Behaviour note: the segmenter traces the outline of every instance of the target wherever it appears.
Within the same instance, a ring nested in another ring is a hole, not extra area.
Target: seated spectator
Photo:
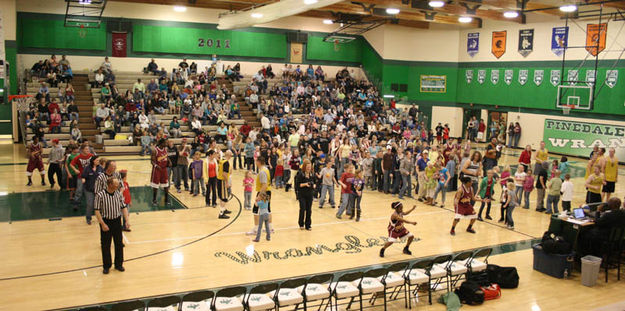
[[[307,78],[310,80],[315,80],[315,75],[314,70],[312,64],[309,64],[309,66],[306,71]]]
[[[194,62],[192,62],[189,68],[190,72],[190,74],[197,74],[197,64]]]
[[[82,138],[82,134],[78,126],[77,120],[73,120],[70,124],[70,133],[72,140],[77,141],[81,140]]]
[[[58,112],[60,109],[59,105],[57,104],[56,99],[53,99],[49,105],[48,103],[48,107],[47,107],[50,114],[55,111]]]
[[[609,199],[607,203],[601,205],[598,209],[601,215],[597,221],[595,226],[589,230],[583,232],[580,237],[581,256],[590,254],[601,257],[605,251],[603,242],[609,238],[611,230],[616,227],[621,227],[625,226],[625,210],[621,208],[621,199],[614,197]]]
[[[41,84],[37,94],[35,96],[37,100],[44,99],[46,100],[44,101],[48,101],[50,100],[49,89],[45,82],[41,82]]]
[[[42,60],[40,60],[32,66],[30,71],[32,75],[39,77],[43,71],[45,71],[44,61]]]
[[[104,61],[101,65],[101,68],[103,68],[104,73],[111,74],[112,74],[113,71],[111,62],[110,62],[108,57],[105,57]]]
[[[252,106],[252,107],[256,109],[258,107],[259,99],[259,98],[255,91],[254,93],[252,90],[252,92],[249,96],[249,102]]]
[[[47,74],[47,83],[52,87],[57,87],[58,85],[58,80],[57,76],[56,69]]]
[[[100,122],[104,121],[108,116],[109,118],[109,109],[104,105],[106,104],[100,104],[100,105],[96,110],[95,122],[97,127],[100,127]]]
[[[274,79],[275,77],[275,75],[272,68],[271,64],[270,64],[266,67],[265,72],[265,77],[269,79]]]
[[[102,87],[104,84],[105,76],[102,70],[103,69],[98,69],[98,70],[95,75],[95,79],[94,83],[92,87]]]
[[[136,146],[140,145],[141,141],[141,136],[143,135],[143,131],[139,125],[140,124],[137,124],[133,126],[133,130],[132,134],[133,140],[133,144]]]
[[[45,98],[41,98],[39,99],[39,103],[37,106],[37,110],[39,117],[39,121],[48,121],[49,119],[49,110],[47,102],[43,99]]]
[[[229,118],[234,118],[235,114],[239,120],[241,117],[240,108],[238,102],[234,101],[231,102],[230,109]]]
[[[68,83],[65,88],[64,93],[64,95],[65,101],[70,102],[74,100],[75,98],[75,94],[74,96],[75,91],[71,83]]]
[[[226,77],[231,81],[239,81],[238,74],[232,69],[230,65],[228,65],[225,71]]]
[[[140,93],[140,97],[144,97],[144,95],[146,92],[146,88],[144,84],[141,80],[140,78],[136,80],[138,81],[134,83],[132,88],[134,93],[138,91]],[[135,99],[137,99],[136,97]]]
[[[188,74],[189,65],[186,58],[182,58],[184,59],[178,64],[179,69],[180,68],[179,72],[180,71],[184,72],[185,76]]]
[[[70,64],[68,60],[67,61],[66,55],[62,55],[62,57],[60,61],[59,60],[59,65],[66,66],[68,66],[69,68]]]
[[[105,102],[111,99],[111,91],[109,83],[107,81],[101,89],[101,100]]]
[[[62,68],[60,80],[63,82],[67,83],[72,81],[73,77],[73,72],[70,65],[61,65],[61,69]]]
[[[180,128],[181,126],[179,122],[178,123],[178,119],[175,115],[170,123],[169,128],[169,132],[174,138],[178,138],[181,137],[181,133],[182,133]]]
[[[254,76],[253,74],[252,80],[258,87],[261,94],[264,94],[266,91],[268,83],[267,82],[264,77],[262,73],[262,71],[258,71]]]
[[[51,110],[49,126],[49,133],[53,133],[52,134],[61,132],[61,125],[62,121],[61,116],[58,112],[58,110],[54,109],[55,110]]]
[[[152,94],[160,89],[159,88],[158,84],[157,84],[155,79],[152,79],[147,86],[147,91],[151,94]]]
[[[315,71],[315,76],[317,80],[325,81],[325,76],[324,72],[321,67],[322,66],[318,66],[316,70]]]
[[[149,64],[147,65],[145,73],[151,73],[155,75],[160,75],[160,71],[158,70],[158,66],[153,58],[152,58]]]
[[[113,121],[112,121],[110,116],[108,116],[105,121],[104,124],[104,133],[108,134],[110,139],[114,139],[116,134]]]
[[[152,140],[151,136],[149,135],[147,130],[144,129],[142,132],[142,136],[140,137],[140,141],[142,149],[140,155],[143,156],[146,154],[151,154],[151,149],[150,147]]]
[[[228,132],[228,130],[223,121],[221,121],[218,123],[217,134],[215,137],[215,138],[217,142],[222,144],[223,143],[226,141],[226,136]]]

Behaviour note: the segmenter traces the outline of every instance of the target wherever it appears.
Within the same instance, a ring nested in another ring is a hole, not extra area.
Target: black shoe
[[[220,219],[228,219],[231,217],[229,216],[224,213],[221,214],[217,217]]]
[[[385,250],[386,249],[382,248],[379,253],[380,258],[381,257],[384,257],[384,254]]]
[[[46,186],[46,184],[43,180],[41,183],[42,186]]]
[[[115,270],[122,272],[126,271],[124,270],[126,269],[122,266],[118,266],[120,267],[115,267]]]
[[[50,186],[51,189],[53,189],[55,184],[53,183],[51,183]]]
[[[32,186],[32,181],[28,181],[27,185],[25,186]]]
[[[493,220],[492,219],[488,214],[485,218],[489,220]]]
[[[476,219],[479,221],[484,221],[482,217],[480,216]]]
[[[407,248],[404,248],[403,251],[404,254],[408,255],[412,255],[411,251]]]
[[[222,213],[227,214],[233,213],[229,210],[223,210],[225,211]]]
[[[152,205],[155,206],[159,205],[158,204],[156,200],[154,200],[153,202],[152,200]]]
[[[477,232],[475,230],[471,228],[467,228],[466,230],[467,232],[475,234]]]
[[[109,274],[109,268],[103,268],[102,273],[105,274]]]
[[[86,223],[89,225],[93,224],[92,223],[91,219],[87,219],[89,220],[86,220]]]

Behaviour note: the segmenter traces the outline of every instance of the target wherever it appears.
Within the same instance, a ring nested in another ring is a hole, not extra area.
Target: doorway
[[[488,137],[489,141],[492,137],[496,137],[499,141],[504,142],[506,141],[508,113],[507,112],[489,111],[488,116]]]

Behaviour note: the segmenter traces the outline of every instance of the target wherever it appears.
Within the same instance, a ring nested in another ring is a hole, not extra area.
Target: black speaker
[[[307,43],[308,39],[308,35],[307,33],[297,32],[290,32],[288,33],[287,34],[287,42],[292,43]]]
[[[391,91],[393,91],[397,92],[399,89],[399,87],[397,83],[392,83],[391,86]]]
[[[407,84],[400,84],[399,87],[399,91],[402,92],[407,92]]]
[[[128,33],[132,32],[132,22],[128,21],[124,21],[108,20],[106,24],[106,31],[109,32],[128,32]]]

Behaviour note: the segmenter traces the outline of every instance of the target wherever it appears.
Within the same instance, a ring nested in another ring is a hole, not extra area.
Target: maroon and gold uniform
[[[28,147],[29,160],[27,166],[27,176],[32,176],[32,172],[36,169],[43,175],[45,172],[44,166],[42,158],[42,148],[41,143],[31,143]]]
[[[152,162],[151,187],[156,188],[165,188],[169,186],[168,169],[167,171],[169,161],[168,160],[167,148],[163,148],[155,147],[154,156]]]

